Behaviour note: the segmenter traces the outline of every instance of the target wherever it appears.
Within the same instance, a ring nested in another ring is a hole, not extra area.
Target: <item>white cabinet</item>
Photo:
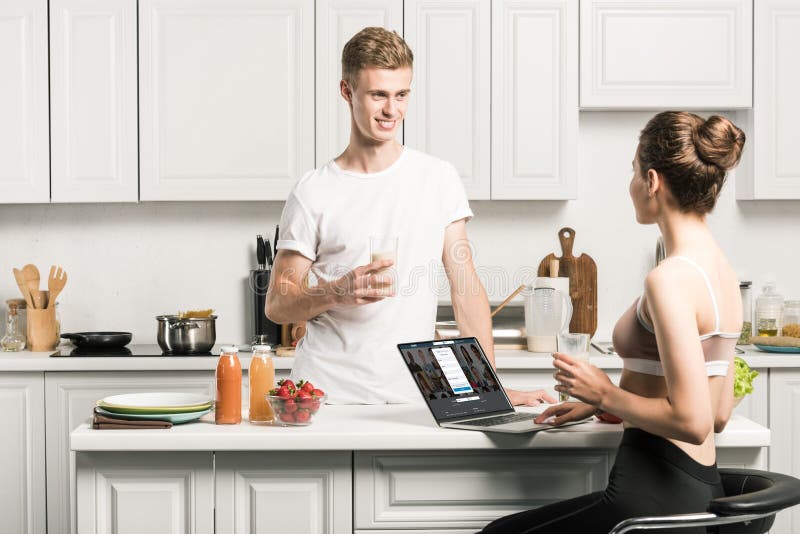
[[[794,369],[770,369],[770,402],[769,411],[771,435],[771,444],[769,454],[769,470],[790,475],[800,478],[800,427],[800,370]],[[772,531],[783,534],[800,534],[800,509],[795,507],[778,514]]]
[[[159,534],[214,534],[214,486],[213,453],[138,453],[129,455],[99,452],[95,453],[82,453],[77,456],[77,481],[79,498],[77,503],[78,531],[82,534],[132,534],[136,533]]]
[[[512,451],[447,451],[356,452],[354,458],[355,480],[355,529],[429,529],[480,528],[498,517],[550,503],[604,489],[610,467],[609,451],[582,450],[560,451],[556,450]]]
[[[3,408],[3,435],[0,441],[0,515],[2,519],[1,531],[19,534],[46,534],[46,526],[44,393],[44,378],[42,372],[16,373],[0,373],[0,404]]]
[[[748,137],[740,169],[736,174],[736,196],[740,199],[800,199],[800,160],[797,156],[797,125],[800,120],[800,71],[798,67],[797,52],[800,48],[800,3],[786,0],[756,0],[755,4],[754,21],[754,109],[748,113],[746,131]]]
[[[136,0],[50,0],[51,137],[52,144],[51,194],[53,202],[136,202],[138,198],[138,161]]]
[[[290,532],[300,534],[352,534],[352,469],[350,452],[293,452],[277,451],[273,453],[237,452],[215,453],[216,489],[216,532],[235,534],[254,534],[258,532]]]
[[[46,417],[47,509],[48,534],[66,534],[86,531],[75,529],[75,454],[70,451],[69,436],[72,431],[91,417],[93,406],[97,400],[112,394],[152,391],[172,391],[202,393],[213,397],[215,393],[214,372],[193,371],[189,372],[136,372],[114,373],[107,372],[75,373],[45,373]]]
[[[582,108],[651,109],[675,108],[682,109],[719,109],[746,108],[752,106],[752,0],[580,0],[581,91],[580,102]]]
[[[412,96],[405,122],[404,144],[451,162],[455,166],[463,181],[469,199],[490,199],[490,116],[491,2],[487,0],[405,0],[404,36],[414,53],[414,76]]]
[[[574,199],[577,193],[578,95],[578,22],[577,3],[573,0],[498,0],[492,2],[492,140],[491,199]]]
[[[351,126],[349,107],[340,94],[339,84],[341,79],[341,56],[344,45],[352,36],[365,27],[372,26],[381,26],[403,35],[403,0],[317,0],[316,7],[316,167],[321,166],[342,153],[348,144]]]
[[[139,9],[140,199],[147,200],[284,200],[299,175],[314,166],[314,0],[140,0]]]
[[[49,202],[50,194],[49,174],[48,107],[48,23],[47,0],[4,0],[0,5],[0,203],[34,203]]]

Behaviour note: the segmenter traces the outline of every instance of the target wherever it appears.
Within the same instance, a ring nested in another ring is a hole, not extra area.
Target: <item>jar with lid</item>
[[[800,337],[800,300],[786,300],[784,303],[784,311],[782,335],[793,337]]]
[[[216,389],[215,424],[241,424],[242,390],[242,371],[240,361],[238,357],[238,346],[223,346],[221,351],[216,370]]]
[[[249,421],[255,423],[263,423],[272,422],[274,418],[274,413],[267,398],[270,389],[274,388],[275,376],[274,363],[271,354],[271,347],[267,345],[252,345],[252,357],[249,369]]]
[[[752,281],[740,281],[740,290],[742,305],[743,324],[739,340],[737,344],[742,345],[751,344],[752,328]]]
[[[767,282],[762,289],[762,293],[756,300],[756,315],[755,320],[758,336],[776,336],[780,335],[783,321],[783,311],[784,306],[783,297],[775,291],[775,286],[774,282]]]
[[[26,339],[20,327],[19,318],[19,305],[14,299],[7,301],[7,311],[6,330],[5,334],[0,341],[0,346],[3,351],[12,352],[22,351],[25,347]]]

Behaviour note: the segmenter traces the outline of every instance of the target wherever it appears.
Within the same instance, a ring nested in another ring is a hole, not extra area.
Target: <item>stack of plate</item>
[[[167,421],[177,424],[194,420],[211,411],[214,401],[205,395],[175,392],[150,392],[144,393],[123,394],[110,396],[96,402],[97,412],[110,417],[133,420],[158,420]]]

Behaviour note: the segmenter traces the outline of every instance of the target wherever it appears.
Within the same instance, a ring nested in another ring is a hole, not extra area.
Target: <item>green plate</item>
[[[800,347],[773,346],[756,344],[752,344],[759,349],[766,352],[777,353],[800,353]]]
[[[174,424],[179,424],[189,422],[198,419],[211,411],[210,407],[201,411],[190,412],[186,413],[173,413],[151,414],[123,414],[108,411],[98,406],[97,412],[110,417],[129,420],[155,420],[168,421]]]

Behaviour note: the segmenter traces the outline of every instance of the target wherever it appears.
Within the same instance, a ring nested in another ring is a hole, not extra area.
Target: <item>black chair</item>
[[[709,504],[707,512],[703,513],[631,518],[620,522],[608,534],[623,534],[640,530],[675,529],[703,526],[709,527],[707,532],[721,534],[765,534],[773,524],[777,512],[800,503],[800,480],[783,474],[747,469],[730,469],[724,468],[719,470],[726,496],[712,500]]]

